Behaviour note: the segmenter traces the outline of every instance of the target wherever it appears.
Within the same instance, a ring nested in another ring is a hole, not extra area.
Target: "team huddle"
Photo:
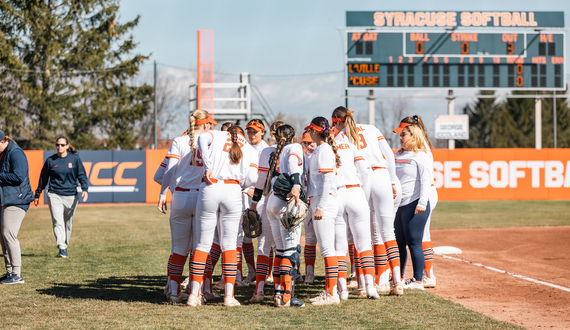
[[[309,299],[313,305],[338,304],[352,294],[378,300],[380,294],[402,296],[405,289],[422,289],[436,286],[433,271],[433,253],[429,230],[431,213],[437,203],[437,193],[433,183],[433,149],[422,121],[418,116],[404,118],[394,132],[399,134],[401,149],[394,153],[379,130],[374,125],[358,125],[351,111],[341,106],[332,111],[331,120],[316,116],[305,129],[301,143],[297,143],[295,128],[278,120],[266,128],[261,120],[253,119],[246,125],[246,131],[232,123],[225,123],[220,131],[212,129],[216,123],[205,110],[195,110],[189,118],[190,126],[183,136],[175,138],[154,179],[162,186],[157,210],[167,213],[166,192],[171,189],[170,222],[172,243],[165,294],[169,301],[196,307],[221,296],[215,291],[224,289],[224,307],[241,305],[234,297],[234,288],[255,283],[255,292],[249,303],[263,303],[265,283],[274,283],[272,300],[276,307],[304,306],[305,302],[295,297],[295,282],[313,283],[317,245],[324,260],[325,270],[325,288],[319,296]],[[413,268],[413,279],[403,280],[407,257],[407,247],[410,251]],[[222,279],[214,287],[212,279],[214,268],[221,257]],[[182,272],[189,255],[189,277],[182,283]],[[300,275],[301,251],[305,262],[305,278]],[[267,130],[274,145],[270,146],[262,139]],[[242,255],[246,262],[249,273],[243,278]],[[253,238],[257,242],[257,261],[254,256]],[[304,226],[304,249],[300,246]],[[351,269],[347,268],[347,253]]]

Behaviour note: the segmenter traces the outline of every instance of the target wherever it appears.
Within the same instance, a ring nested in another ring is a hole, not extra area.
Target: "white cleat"
[[[304,281],[304,280],[301,274],[297,273],[296,277],[295,278],[295,282],[298,283],[303,283]]]
[[[347,288],[352,289],[357,288],[358,286],[358,281],[353,280],[351,279],[347,284]]]
[[[349,293],[347,292],[349,291],[341,291],[339,294],[339,299],[344,301],[348,300]]]
[[[321,295],[316,300],[312,302],[313,305],[318,306],[327,305],[340,304],[340,300],[338,295],[336,296],[331,296],[331,295],[327,293],[324,295],[325,296]]]
[[[180,285],[181,291],[186,291],[187,287],[188,286],[190,277],[187,277]]]
[[[309,284],[315,283],[314,282],[314,274],[306,274],[304,281],[304,283]]]
[[[231,307],[240,306],[241,304],[233,297],[224,297],[224,303],[223,305],[227,307]]]
[[[225,285],[223,277],[219,282],[214,285],[213,289],[220,290],[224,290],[225,286]]]
[[[274,281],[273,276],[268,276],[266,279],[266,283],[272,283],[270,284],[274,283]]]
[[[368,299],[378,299],[380,298],[379,295],[374,286],[371,286],[366,288],[366,295]]]
[[[319,296],[312,298],[310,298],[310,302],[312,302],[316,301],[322,297],[324,297],[326,295],[326,291],[322,291],[319,295]]]
[[[193,294],[190,294],[187,301],[187,306],[193,307],[197,307],[201,305],[202,305],[202,299],[199,297]]]
[[[398,284],[393,285],[390,290],[389,295],[391,295],[402,296],[404,292],[404,289],[401,283],[396,283]]]
[[[351,294],[356,296],[360,296],[362,297],[367,295],[366,290],[366,288],[356,288],[352,290]]]
[[[422,279],[424,288],[435,288],[436,286],[436,279],[435,275],[431,278],[430,278],[426,276],[422,277],[424,278]]]
[[[169,300],[173,303],[186,303],[188,299],[189,295],[188,294],[184,292],[181,292],[177,295],[170,295]]]
[[[247,277],[243,280],[243,282],[248,284],[256,281],[256,276],[255,272],[250,272]]]
[[[235,287],[246,287],[249,285],[243,281],[236,280],[235,283]]]
[[[257,294],[254,293],[253,297],[248,301],[251,303],[263,303],[264,299],[264,297],[263,293]]]
[[[377,285],[376,283],[375,288],[378,294],[384,295],[388,295],[390,291],[391,287],[389,283],[384,283],[380,285]]]
[[[405,288],[408,289],[424,290],[424,286],[422,282],[416,282],[415,279],[412,278],[405,283]]]

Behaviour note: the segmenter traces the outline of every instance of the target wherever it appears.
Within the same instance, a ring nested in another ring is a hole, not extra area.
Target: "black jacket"
[[[27,211],[30,203],[34,200],[34,196],[30,186],[28,161],[24,152],[14,141],[10,140],[5,150],[0,155],[0,204],[3,206],[17,206]]]

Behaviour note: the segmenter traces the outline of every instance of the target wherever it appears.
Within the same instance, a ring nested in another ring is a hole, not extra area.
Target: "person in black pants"
[[[0,237],[0,241],[4,258],[7,273],[0,277],[1,284],[9,284],[24,283],[21,273],[21,251],[19,242],[17,236],[24,217],[29,208],[29,204],[34,200],[29,179],[29,171],[28,162],[25,154],[17,144],[0,130]]]
[[[77,182],[81,185],[83,203],[88,199],[88,186],[86,173],[82,162],[75,149],[66,138],[61,136],[56,139],[56,147],[57,153],[50,157],[46,160],[42,169],[37,189],[35,193],[35,205],[37,206],[41,194],[49,181],[48,198],[48,202],[52,220],[54,233],[59,251],[57,257],[68,258],[67,246],[68,248],[71,233],[74,214],[77,206],[78,201]]]

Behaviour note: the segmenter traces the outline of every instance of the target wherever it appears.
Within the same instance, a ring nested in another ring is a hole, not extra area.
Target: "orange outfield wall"
[[[549,199],[553,200],[570,199],[570,149],[513,149],[476,149],[434,150],[434,179],[440,200],[524,200]]]

